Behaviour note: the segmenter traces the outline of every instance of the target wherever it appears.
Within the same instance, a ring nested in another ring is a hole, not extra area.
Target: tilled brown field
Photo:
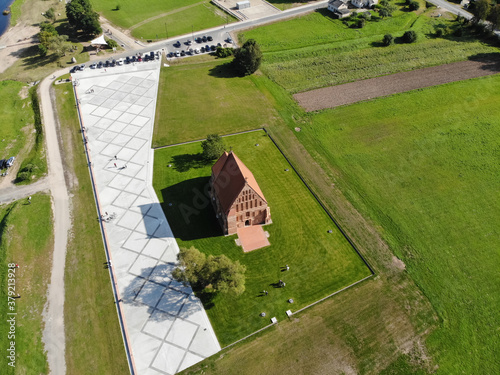
[[[299,93],[294,95],[295,100],[308,112],[330,108],[389,95],[446,83],[495,74],[500,72],[500,61],[488,59],[481,61],[465,61],[400,73],[334,86]]]

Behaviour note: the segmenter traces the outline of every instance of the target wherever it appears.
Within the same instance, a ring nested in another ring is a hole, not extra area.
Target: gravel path
[[[479,61],[466,61],[432,67],[405,72],[334,86],[299,93],[294,95],[295,100],[308,112],[330,108],[355,103],[361,101],[436,85],[494,74],[500,72],[500,61],[489,59]]]

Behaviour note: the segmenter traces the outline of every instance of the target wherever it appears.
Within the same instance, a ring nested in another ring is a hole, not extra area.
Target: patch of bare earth
[[[341,106],[375,98],[447,83],[500,73],[500,62],[497,58],[472,61],[464,61],[389,75],[340,85],[323,88],[300,93],[294,95],[295,100],[308,112]]]

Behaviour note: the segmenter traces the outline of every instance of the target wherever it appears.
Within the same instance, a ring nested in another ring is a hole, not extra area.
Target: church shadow
[[[183,181],[161,190],[162,198],[163,201],[162,206],[163,210],[175,237],[185,241],[222,236],[223,232],[219,224],[214,210],[210,201],[209,192],[209,181],[210,177],[199,177]]]
[[[201,153],[196,154],[190,154],[174,155],[172,158],[172,162],[174,170],[181,172],[186,172],[191,169],[204,168],[208,163]]]

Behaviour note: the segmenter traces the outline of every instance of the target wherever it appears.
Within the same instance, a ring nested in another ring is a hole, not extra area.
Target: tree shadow
[[[176,155],[172,157],[172,162],[174,170],[181,172],[186,172],[192,169],[197,169],[205,167],[208,163],[206,159],[204,159],[202,153],[198,153],[196,154],[188,154]]]
[[[188,241],[198,239],[223,236],[223,232],[211,203],[209,195],[209,176],[205,177],[199,177],[186,180],[161,190],[162,197],[163,201],[162,206],[163,210],[175,237],[184,241]]]
[[[234,68],[232,64],[232,62],[227,62],[227,63],[219,65],[216,66],[209,70],[209,75],[213,77],[220,78],[233,78],[240,77],[240,76]]]
[[[469,57],[468,60],[473,61],[482,62],[483,64],[480,68],[484,70],[495,71],[497,72],[500,71],[500,53],[498,52],[493,52],[489,53],[480,53]]]

